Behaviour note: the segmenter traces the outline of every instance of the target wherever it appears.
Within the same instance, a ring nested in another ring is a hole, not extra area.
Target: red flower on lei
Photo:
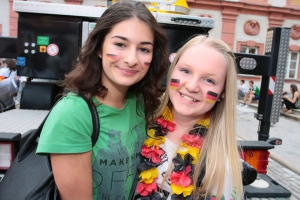
[[[171,122],[170,121],[159,118],[155,121],[163,127],[163,128],[167,128],[169,132],[170,131],[171,132],[175,130],[175,128],[176,124]]]
[[[157,163],[161,162],[160,156],[164,153],[164,151],[160,149],[152,148],[148,148],[148,147],[144,145],[142,146],[142,150],[141,154],[152,161],[153,163]]]
[[[184,187],[189,187],[187,186],[191,185],[192,181],[188,174],[191,172],[191,166],[187,166],[185,170],[178,172],[172,172],[170,176],[170,180],[173,184],[178,186],[179,185],[183,186]]]
[[[138,193],[142,196],[147,196],[153,192],[156,192],[157,190],[157,185],[153,182],[149,184],[147,184],[142,182],[138,184],[136,189]]]
[[[204,141],[205,140],[198,135],[194,135],[184,134],[181,138],[183,142],[184,142],[189,146],[198,148],[201,147]]]

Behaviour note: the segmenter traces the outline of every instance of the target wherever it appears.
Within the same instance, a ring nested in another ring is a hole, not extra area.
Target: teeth
[[[198,100],[195,100],[189,97],[182,94],[181,95],[182,97],[187,100],[195,102]]]

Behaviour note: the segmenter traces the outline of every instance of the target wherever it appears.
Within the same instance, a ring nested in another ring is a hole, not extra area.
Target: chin
[[[189,108],[190,109],[184,109],[176,110],[177,113],[183,116],[190,117],[195,116],[196,118],[197,114],[196,112],[195,114],[195,111]]]
[[[126,80],[122,79],[117,80],[115,81],[119,84],[117,85],[125,86],[129,87],[139,82],[139,80],[135,81],[137,80],[134,80],[130,79],[132,80],[124,79]]]

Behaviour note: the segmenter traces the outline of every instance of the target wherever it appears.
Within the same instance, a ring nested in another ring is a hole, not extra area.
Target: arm
[[[249,89],[249,93],[252,94],[253,92],[253,87],[250,87]]]
[[[55,181],[62,199],[72,199],[92,200],[92,155],[91,151],[92,147],[91,140],[91,135],[93,128],[91,114],[85,101],[81,98],[69,95],[59,102],[58,102],[52,110],[45,123],[39,140],[37,151],[38,154],[50,154],[51,163]]]
[[[284,95],[284,98],[291,102],[291,103],[295,103],[297,99],[298,97],[299,99],[299,92],[295,92],[293,96],[293,99],[291,99],[288,95]]]
[[[51,160],[52,168],[55,180],[59,191],[60,197],[63,200],[93,200],[92,177],[92,168],[91,163],[92,155],[91,151],[85,153],[71,154],[51,154]]]

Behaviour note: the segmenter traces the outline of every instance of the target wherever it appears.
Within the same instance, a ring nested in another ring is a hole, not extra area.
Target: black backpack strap
[[[97,110],[95,106],[93,106],[89,105],[88,100],[84,94],[80,94],[80,95],[87,103],[92,116],[93,130],[93,132],[91,138],[92,142],[92,146],[94,146],[97,141],[99,134],[100,129],[99,118]]]
[[[11,75],[12,71],[11,69],[10,72],[7,78]]]
[[[47,115],[37,129],[32,132],[29,137],[26,141],[23,146],[20,150],[18,154],[18,160],[19,162],[27,156],[30,152],[34,150],[35,145],[33,145],[37,139],[39,137],[45,122],[47,119],[54,106],[62,99],[66,96],[62,96],[55,104],[51,109]],[[88,105],[90,111],[91,111],[93,127],[93,132],[91,138],[93,147],[97,140],[99,135],[100,127],[98,115],[97,111],[95,107],[96,106],[89,105],[89,104],[85,95],[81,94],[79,95],[85,100]]]

